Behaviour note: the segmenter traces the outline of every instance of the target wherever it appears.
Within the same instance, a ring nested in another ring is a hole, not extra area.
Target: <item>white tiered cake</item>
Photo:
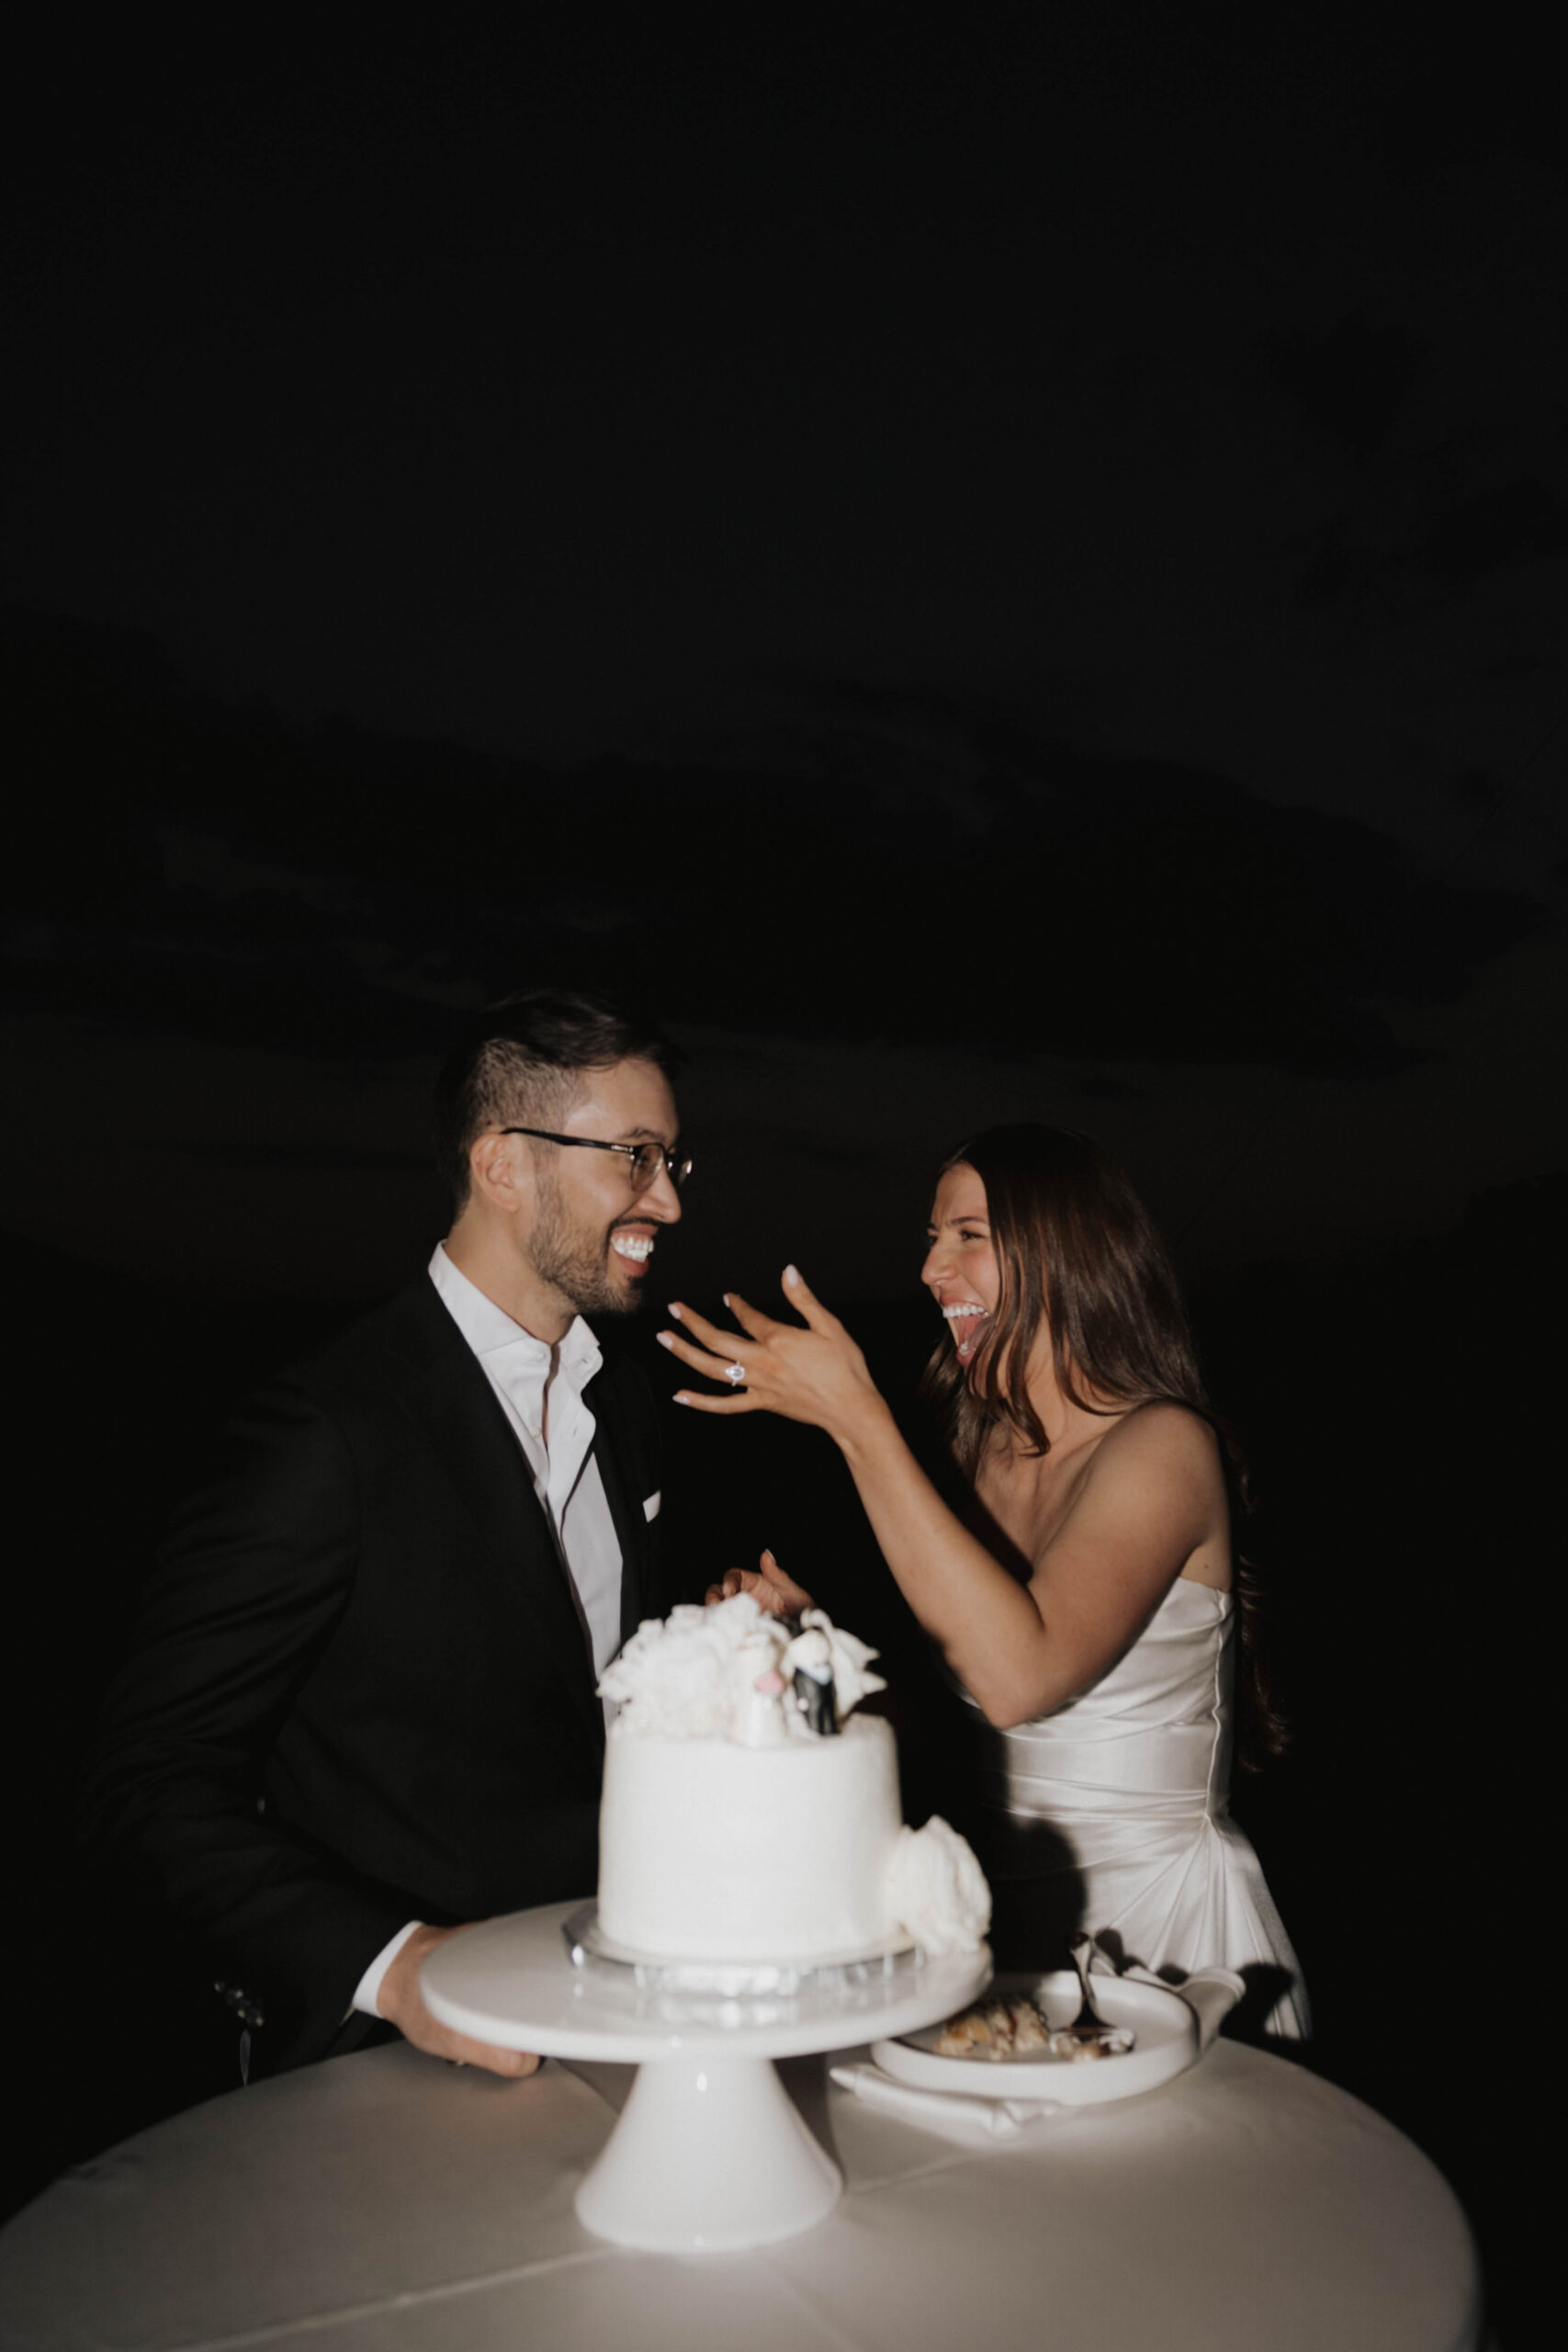
[[[598,1926],[615,1945],[651,1959],[827,1962],[913,1940],[933,1953],[975,1947],[988,1925],[989,1893],[967,1844],[937,1818],[918,1834],[901,1826],[895,1741],[884,1720],[850,1713],[861,1698],[885,1686],[865,1669],[874,1653],[812,1610],[797,1633],[743,1595],[707,1609],[679,1608],[666,1623],[647,1622],[605,1674],[601,1689],[622,1703],[609,1734],[601,1820]]]

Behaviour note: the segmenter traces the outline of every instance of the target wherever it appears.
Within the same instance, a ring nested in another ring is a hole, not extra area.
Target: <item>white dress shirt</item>
[[[603,1363],[599,1344],[586,1323],[578,1317],[554,1349],[532,1336],[460,1272],[438,1243],[429,1265],[430,1278],[502,1403],[533,1475],[535,1487],[564,1561],[597,1679],[619,1647],[622,1555],[597,1462],[592,1452],[596,1425],[581,1394]]]
[[[428,1267],[430,1278],[500,1401],[533,1476],[535,1489],[560,1553],[596,1681],[619,1647],[622,1554],[592,1446],[596,1425],[581,1393],[602,1364],[602,1353],[591,1329],[578,1317],[555,1348],[533,1337],[463,1274],[438,1243]],[[384,1973],[418,1922],[411,1920],[378,1954],[360,1981],[351,2007],[374,2016]],[[604,1700],[606,1725],[615,1713],[615,1702]]]

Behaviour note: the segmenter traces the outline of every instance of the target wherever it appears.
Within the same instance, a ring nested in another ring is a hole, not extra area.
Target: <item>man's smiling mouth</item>
[[[613,1237],[611,1247],[618,1255],[637,1263],[647,1262],[657,1245],[652,1238],[625,1233]]]

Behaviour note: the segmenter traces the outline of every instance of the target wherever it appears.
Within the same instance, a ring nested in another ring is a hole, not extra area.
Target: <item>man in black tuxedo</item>
[[[421,2049],[516,2075],[539,2062],[449,2032],[420,2000],[418,1965],[442,1937],[489,1915],[592,1893],[605,1716],[594,1684],[627,1632],[663,1606],[655,1574],[660,1445],[647,1384],[583,1319],[635,1311],[660,1233],[681,1216],[672,1048],[651,1023],[603,998],[536,989],[490,1009],[449,1057],[437,1093],[437,1149],[457,1211],[449,1237],[412,1286],[257,1397],[232,1427],[223,1470],[182,1512],[150,1584],[131,1655],[113,1685],[85,1790],[89,1840],[139,1874],[210,1958],[217,1987],[243,2024],[242,2071],[273,2073],[360,2043],[386,2018]]]

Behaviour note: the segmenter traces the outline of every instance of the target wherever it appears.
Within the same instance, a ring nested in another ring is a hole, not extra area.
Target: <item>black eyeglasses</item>
[[[569,1148],[590,1148],[615,1153],[629,1160],[634,1195],[642,1193],[656,1182],[661,1167],[676,1189],[682,1187],[692,1170],[692,1159],[653,1143],[633,1144],[568,1136],[523,1126],[506,1125],[498,1132],[525,1136]]]

